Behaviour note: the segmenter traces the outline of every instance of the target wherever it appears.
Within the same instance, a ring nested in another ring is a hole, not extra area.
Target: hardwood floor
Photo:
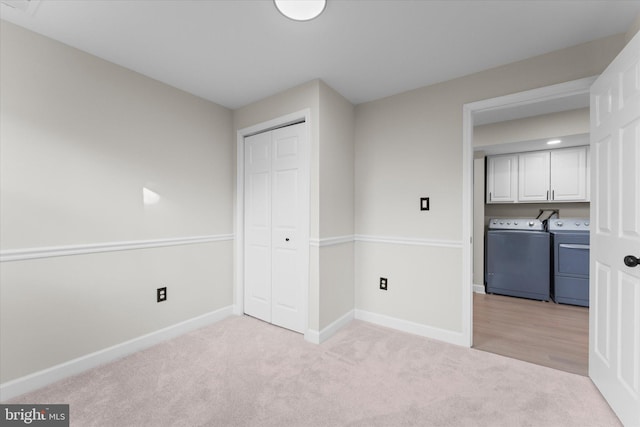
[[[474,348],[585,376],[588,374],[588,308],[498,295],[474,294],[474,310],[473,336]]]

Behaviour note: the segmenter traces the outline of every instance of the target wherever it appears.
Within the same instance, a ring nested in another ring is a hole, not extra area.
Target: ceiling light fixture
[[[562,141],[559,139],[555,139],[547,141],[547,145],[551,145],[560,144]]]
[[[324,11],[326,4],[326,0],[274,0],[274,3],[279,12],[286,17],[296,21],[308,21],[313,19],[320,15]]]

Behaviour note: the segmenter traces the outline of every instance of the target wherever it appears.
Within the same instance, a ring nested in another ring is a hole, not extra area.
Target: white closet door
[[[245,163],[244,222],[245,226],[244,259],[244,302],[245,312],[250,315],[269,322],[271,321],[271,178],[271,132],[245,138]]]
[[[300,332],[304,332],[306,316],[306,289],[308,285],[309,229],[309,193],[307,147],[304,123],[273,130],[272,216],[272,323]]]
[[[305,124],[298,124],[274,130],[245,139],[245,240],[245,313],[298,332],[304,332],[306,325],[306,314],[309,265],[309,194],[308,147]]]

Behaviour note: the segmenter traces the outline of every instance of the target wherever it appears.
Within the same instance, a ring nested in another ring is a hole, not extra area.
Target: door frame
[[[234,255],[234,273],[233,314],[244,315],[244,139],[249,136],[304,121],[306,135],[309,146],[307,160],[308,182],[311,183],[311,166],[310,162],[313,142],[311,138],[311,109],[306,109],[295,112],[237,130],[236,135],[236,175],[234,241],[235,246]],[[305,320],[304,326],[305,336],[308,329],[309,297],[308,299],[309,277],[307,277],[307,282],[303,287],[304,312],[303,316]],[[309,272],[309,245],[307,245],[306,268]]]
[[[590,88],[597,76],[589,77],[525,91],[469,103],[463,105],[463,139],[462,146],[463,180],[462,221],[463,240],[462,297],[462,331],[463,339],[468,347],[473,347],[473,221],[474,217],[473,170],[474,149],[473,142],[474,113],[513,108],[552,100],[572,95],[589,94]]]

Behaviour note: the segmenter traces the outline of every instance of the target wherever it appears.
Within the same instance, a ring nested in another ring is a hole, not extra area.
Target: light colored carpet
[[[359,321],[352,322],[323,344],[316,345],[305,342],[301,335],[246,317],[235,316],[15,399],[9,403],[69,403],[71,426],[385,426],[599,426],[620,426],[619,422],[589,378],[400,332]]]

